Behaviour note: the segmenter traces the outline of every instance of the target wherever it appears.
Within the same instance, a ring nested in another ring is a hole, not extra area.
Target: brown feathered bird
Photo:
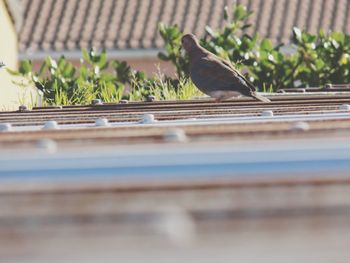
[[[224,100],[243,95],[256,99],[263,102],[270,102],[270,100],[258,94],[254,86],[228,62],[222,59],[200,46],[199,42],[195,36],[191,34],[187,34],[182,37],[182,47],[185,49],[189,56],[189,70],[190,76],[193,82],[197,87],[200,90],[204,93],[214,98],[218,101]]]

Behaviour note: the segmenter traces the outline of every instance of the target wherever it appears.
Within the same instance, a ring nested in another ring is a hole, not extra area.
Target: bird
[[[248,96],[265,103],[271,102],[269,99],[258,94],[255,87],[237,70],[231,65],[231,63],[219,57],[202,47],[194,34],[186,34],[181,39],[181,45],[189,56],[189,73],[192,81],[199,90],[213,98],[215,98],[218,102],[240,96]]]

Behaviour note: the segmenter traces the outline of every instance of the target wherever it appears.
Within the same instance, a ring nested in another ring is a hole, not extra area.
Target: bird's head
[[[182,44],[182,47],[187,51],[185,52],[190,52],[191,50],[199,45],[197,38],[192,34],[187,34],[183,36],[181,40]]]

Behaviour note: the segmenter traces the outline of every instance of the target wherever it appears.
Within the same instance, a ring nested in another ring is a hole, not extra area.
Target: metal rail
[[[16,112],[0,112],[0,123],[11,123],[13,126],[42,125],[49,120],[54,120],[62,124],[75,124],[94,123],[96,119],[101,117],[108,118],[110,122],[134,122],[139,120],[141,115],[145,113],[153,114],[157,120],[173,120],[213,118],[224,117],[252,117],[261,115],[263,111],[270,110],[275,115],[310,114],[346,112],[348,109],[341,106],[350,104],[350,97],[343,95],[329,96],[309,96],[303,97],[293,96],[289,98],[275,96],[272,100],[272,104],[264,104],[249,100],[241,100],[218,103],[202,100],[179,102],[161,102],[141,103],[119,104],[110,104],[90,106],[79,106],[63,107],[62,109],[42,108],[36,108],[30,111]]]

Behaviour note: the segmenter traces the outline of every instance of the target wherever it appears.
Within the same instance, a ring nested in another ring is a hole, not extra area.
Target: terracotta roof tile
[[[23,13],[22,6],[20,0],[4,0],[3,2],[13,23],[15,26],[17,32],[19,32],[21,28],[23,20]]]
[[[21,0],[24,12],[24,23],[20,35],[20,51],[24,53],[28,51],[73,50],[94,46],[98,48],[117,49],[161,48],[164,44],[158,33],[158,23],[162,22],[166,24],[176,24],[185,32],[192,32],[200,36],[205,35],[205,26],[210,25],[213,29],[223,27],[223,9],[226,4],[230,10],[234,0],[121,0],[63,0],[59,1],[49,0]],[[327,30],[337,30],[350,34],[350,0],[241,0],[237,3],[242,3],[256,13],[247,21],[253,25],[247,30],[248,34],[258,31],[260,35],[272,38],[276,42],[290,42],[292,26],[297,26],[316,34],[321,27]]]
[[[281,12],[280,13],[282,16],[282,20],[280,24],[279,32],[279,36],[277,38],[277,42],[281,42],[286,43],[290,40],[290,36],[291,26],[294,25],[298,6],[299,1],[286,1],[285,5]],[[299,9],[298,12],[300,13]],[[283,2],[285,1],[280,1]]]

